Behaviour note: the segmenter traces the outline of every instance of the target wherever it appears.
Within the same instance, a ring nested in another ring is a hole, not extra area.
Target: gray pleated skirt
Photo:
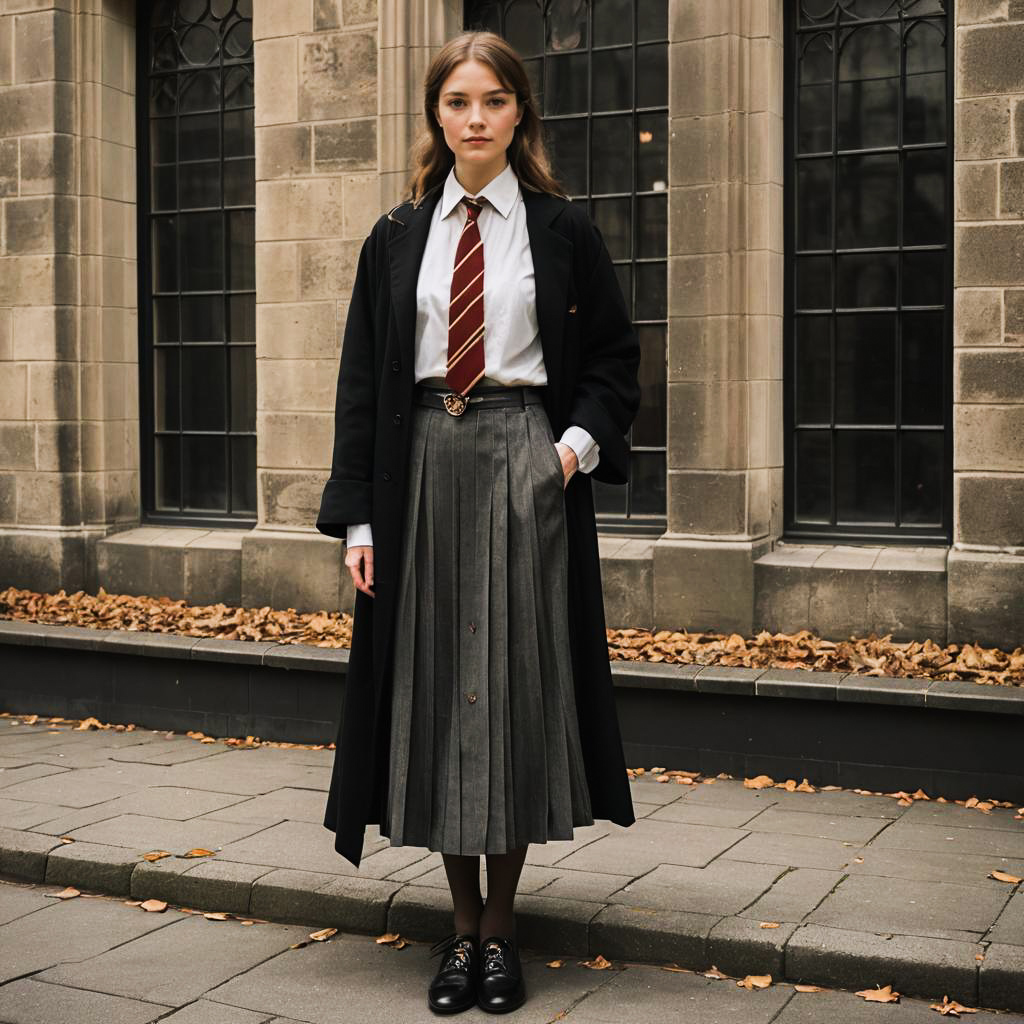
[[[421,846],[438,852],[467,855],[507,852],[526,844],[573,838],[573,828],[594,823],[579,739],[570,654],[567,611],[567,541],[562,470],[538,388],[504,389],[485,376],[471,394],[524,391],[527,405],[491,407],[471,403],[461,417],[415,401],[395,624],[389,772],[386,812],[379,831],[395,846]],[[443,382],[433,378],[417,387],[444,392]]]

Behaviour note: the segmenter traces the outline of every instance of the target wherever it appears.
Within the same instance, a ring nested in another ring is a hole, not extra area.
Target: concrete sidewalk
[[[576,840],[531,846],[517,899],[519,939],[526,949],[722,970],[729,975],[770,974],[774,979],[859,989],[891,984],[901,993],[998,1009],[1024,1010],[1024,890],[988,876],[994,870],[1024,877],[1024,824],[1009,810],[980,811],[922,800],[903,808],[896,800],[842,790],[812,793],[745,789],[741,780],[720,779],[691,787],[645,777],[632,782],[637,823],[627,829],[603,821],[578,831]],[[8,724],[0,721],[0,875],[267,919],[434,940],[451,930],[451,905],[441,858],[421,848],[394,847],[369,828],[359,871],[338,855],[321,820],[334,752],[266,747],[238,749],[160,732],[73,731],[67,726]],[[183,857],[194,847],[213,851],[213,857]],[[172,854],[152,863],[142,856],[157,849]]]

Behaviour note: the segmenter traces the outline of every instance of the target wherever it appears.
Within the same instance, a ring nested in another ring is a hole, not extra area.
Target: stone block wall
[[[113,524],[138,520],[138,427],[135,226],[134,7],[128,0],[7,0],[0,14],[0,569],[6,582],[73,588],[86,585],[91,541]]]
[[[971,0],[958,4],[956,41],[954,335],[954,541],[949,560],[949,606],[950,640],[986,638],[993,642],[1024,642],[1024,60],[1024,3],[1019,0]]]

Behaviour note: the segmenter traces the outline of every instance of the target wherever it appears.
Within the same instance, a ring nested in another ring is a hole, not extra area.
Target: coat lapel
[[[405,227],[397,229],[388,246],[392,302],[398,335],[400,362],[412,373],[415,357],[414,345],[416,313],[416,291],[420,267],[434,210],[442,195],[442,187],[437,185],[419,206],[395,215],[405,221]]]
[[[550,417],[558,388],[550,385],[561,381],[561,373],[563,350],[563,332],[567,305],[566,298],[572,263],[573,246],[570,240],[549,227],[556,214],[563,208],[563,201],[544,193],[536,192],[523,187],[522,191],[526,210],[528,230],[535,277],[536,309],[545,367],[548,377],[547,404]]]

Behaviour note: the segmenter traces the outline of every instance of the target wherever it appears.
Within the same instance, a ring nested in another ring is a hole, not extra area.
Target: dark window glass
[[[907,538],[948,541],[950,533],[951,297],[950,124],[950,4],[938,0],[786,0],[786,131],[785,464],[786,532],[796,537]]]
[[[538,109],[543,111],[543,136],[555,174],[572,200],[589,204],[589,212],[608,249],[641,345],[641,407],[630,433],[631,455],[630,480],[626,488],[593,481],[595,505],[602,529],[634,529],[641,523],[653,531],[664,529],[666,505],[666,321],[668,310],[667,264],[668,116],[668,0],[468,0],[465,6],[465,27],[495,31],[509,40],[525,60]],[[823,306],[832,309],[830,275]],[[233,270],[228,244],[229,280]]]
[[[139,144],[148,181],[140,193],[150,204],[140,208],[140,234],[151,265],[139,276],[146,289],[140,296],[142,347],[145,503],[150,514],[194,519],[253,518],[256,504],[255,383],[254,156],[251,0],[166,0],[141,6],[140,39],[146,53],[144,89],[150,103],[140,109]]]

